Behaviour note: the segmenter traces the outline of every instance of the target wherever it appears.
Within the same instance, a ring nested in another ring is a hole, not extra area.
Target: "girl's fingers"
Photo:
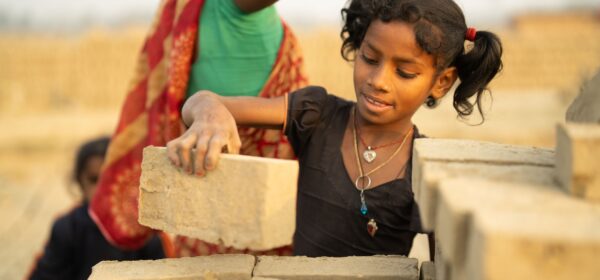
[[[204,162],[204,168],[207,170],[212,170],[217,166],[222,149],[225,144],[224,138],[219,134],[215,134],[210,140],[207,153]]]
[[[203,176],[207,170],[212,170],[217,166],[223,147],[226,145],[229,153],[236,154],[240,152],[241,143],[235,122],[232,120],[229,126],[220,126],[213,123],[209,124],[203,121],[196,122],[181,136],[167,143],[167,155],[169,159],[173,164],[189,174],[195,174],[199,176]]]
[[[194,154],[193,167],[190,171],[190,174],[195,174],[202,177],[205,173],[204,162],[206,155],[208,147],[208,143],[210,140],[210,135],[204,134],[198,138],[198,140],[196,143],[196,149]]]
[[[181,164],[180,159],[178,153],[178,147],[179,139],[175,139],[173,140],[168,142],[166,146],[167,148],[167,156],[171,162],[171,163],[177,167],[181,167]]]
[[[190,172],[191,168],[192,168],[191,153],[197,139],[197,135],[194,133],[186,133],[179,142],[177,146],[177,153],[181,167],[184,170]]]
[[[228,137],[227,147],[228,153],[233,154],[239,154],[241,146],[241,142],[238,131],[236,126],[234,124],[232,131],[229,138]]]

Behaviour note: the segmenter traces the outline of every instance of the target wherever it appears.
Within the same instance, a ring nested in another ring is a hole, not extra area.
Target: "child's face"
[[[82,171],[80,176],[81,186],[83,192],[84,200],[89,201],[91,200],[95,192],[97,187],[97,183],[100,173],[103,162],[104,162],[104,158],[100,156],[93,156],[88,158],[85,164],[85,168]]]
[[[369,122],[380,125],[397,123],[405,120],[409,120],[416,111],[425,101],[427,97],[431,95],[437,99],[442,97],[452,85],[456,78],[455,69],[450,67],[437,76],[434,57],[421,49],[417,42],[411,25],[398,21],[392,21],[387,23],[377,20],[372,22],[357,53],[354,69],[354,82],[357,99],[357,107],[361,116]]]

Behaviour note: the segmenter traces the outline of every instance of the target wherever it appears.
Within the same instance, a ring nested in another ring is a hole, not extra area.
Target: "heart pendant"
[[[363,157],[367,163],[371,163],[375,159],[377,155],[375,151],[373,150],[368,149],[363,152]]]
[[[370,219],[368,223],[367,224],[367,230],[370,236],[373,237],[374,237],[378,229],[377,225],[374,219]]]

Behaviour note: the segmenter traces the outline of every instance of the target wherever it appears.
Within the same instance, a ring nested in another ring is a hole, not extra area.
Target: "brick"
[[[176,258],[156,260],[138,261],[103,261],[93,267],[89,280],[156,280],[175,279],[180,280],[221,279],[242,280],[251,278],[255,262],[255,257],[248,255],[233,255],[218,255],[198,257]]]
[[[217,168],[203,177],[186,174],[173,166],[168,160],[164,148],[149,147],[144,149],[140,187],[139,210],[139,222],[144,225],[171,233],[197,238],[208,242],[219,243],[241,249],[265,250],[290,244],[295,228],[295,213],[298,165],[296,161],[223,154]]]
[[[556,177],[565,190],[574,195],[596,203],[600,203],[600,124],[586,124],[566,123],[557,126],[556,171]]]
[[[435,262],[434,260],[435,275],[437,280],[451,280],[451,267],[447,260],[445,258],[442,252],[442,250],[440,246],[440,242],[439,242],[436,237],[435,248]]]
[[[583,85],[580,94],[576,97],[568,108],[566,114],[566,119],[568,122],[587,123],[593,123],[600,124],[600,69],[592,78]]]
[[[493,182],[488,180],[463,178],[447,180],[439,185],[440,199],[439,214],[436,225],[436,236],[440,245],[444,250],[444,257],[452,267],[452,279],[592,279],[600,273],[600,268],[595,257],[600,253],[600,206],[590,204],[566,195],[558,186],[547,186],[517,183]]]
[[[427,261],[429,262],[424,262],[421,264],[420,275],[420,280],[435,280],[436,278],[436,272],[434,263]]]
[[[416,200],[419,206],[424,229],[433,231],[437,204],[437,187],[440,181],[450,178],[463,176],[478,177],[500,180],[541,184],[551,184],[553,180],[554,154],[552,150],[530,147],[507,145],[466,140],[436,139],[420,139],[415,142],[413,161],[413,171],[412,182]]]
[[[538,213],[496,213],[490,212],[483,215],[475,215],[475,220],[468,249],[467,270],[468,279],[485,279],[494,280],[498,279],[531,280],[566,280],[570,279],[587,280],[597,279],[600,274],[600,266],[598,266],[598,257],[600,253],[600,227],[597,216],[594,221],[588,217],[555,217]]]
[[[489,142],[469,140],[424,138],[415,140],[415,156],[412,161],[416,160],[421,161],[426,160],[430,161],[457,162],[466,162],[504,164],[522,164],[531,165],[550,166],[554,164],[553,157],[553,150],[534,147],[501,144]]]
[[[429,250],[429,246],[428,235],[426,234],[416,234],[414,238],[413,239],[413,243],[408,255],[409,258],[415,258],[419,260],[419,262],[428,261],[431,259]]]
[[[359,256],[335,258],[331,257],[321,257],[317,258],[301,257],[290,257],[262,256],[258,258],[254,273],[254,277],[271,277],[285,279],[399,279],[403,280],[406,279],[417,280],[419,276],[418,271],[418,260],[401,256],[373,256],[365,257]]]

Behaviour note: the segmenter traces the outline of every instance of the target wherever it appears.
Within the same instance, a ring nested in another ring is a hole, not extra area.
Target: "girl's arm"
[[[258,11],[271,5],[278,1],[276,0],[235,0],[235,4],[239,7],[239,9],[246,13],[250,13]]]
[[[287,110],[284,97],[280,97],[271,99],[255,97],[223,97],[209,91],[200,91],[187,100],[182,109],[182,117],[184,122],[189,128],[183,135],[167,143],[167,154],[173,164],[192,174],[204,175],[206,171],[214,168],[218,162],[221,151],[226,146],[229,153],[239,153],[241,144],[236,125],[270,128],[282,128]]]

